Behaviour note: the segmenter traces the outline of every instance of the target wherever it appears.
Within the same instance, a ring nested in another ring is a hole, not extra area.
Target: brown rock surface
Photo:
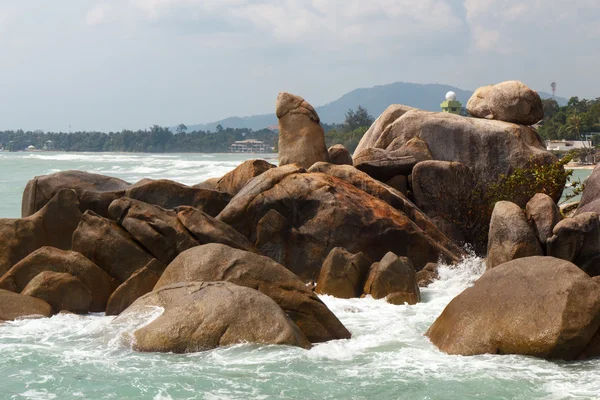
[[[113,292],[108,301],[106,309],[106,315],[118,315],[139,298],[152,291],[154,287],[160,278],[165,268],[164,265],[154,258],[150,263],[134,273]]]
[[[366,173],[372,177],[379,180],[384,181],[388,180],[397,175],[407,175],[411,174],[413,168],[418,161],[412,156],[407,156],[395,151],[389,151],[373,147],[365,149],[359,153],[355,153],[353,161],[354,167]]]
[[[358,146],[355,150],[354,154],[357,154],[369,147],[374,147],[375,143],[385,130],[396,120],[410,110],[415,110],[415,108],[398,104],[393,104],[388,107],[374,122],[369,129],[363,136]]]
[[[92,261],[120,283],[124,282],[135,272],[150,262],[154,258],[136,243],[129,233],[115,222],[100,216],[88,210],[81,218],[79,225],[73,235],[73,250],[77,251]]]
[[[63,249],[71,249],[72,235],[81,217],[77,195],[73,190],[61,190],[41,209],[29,217],[18,219],[0,219],[0,276],[4,275],[12,266],[34,251],[44,246],[51,246]]]
[[[436,280],[439,279],[438,268],[438,263],[429,263],[421,270],[416,273],[416,280],[419,287],[427,287]]]
[[[17,292],[22,292],[32,279],[44,272],[64,273],[69,274],[83,283],[89,291],[91,296],[91,302],[88,306],[91,312],[103,312],[113,289],[113,283],[111,277],[98,266],[81,254],[73,251],[66,251],[51,247],[42,247],[29,255],[13,266],[0,280],[0,288]],[[57,308],[56,312],[62,310]]]
[[[225,281],[256,289],[273,299],[290,317],[311,342],[321,342],[337,339],[349,338],[350,334],[337,318],[299,278],[281,265],[266,257],[233,248],[220,244],[208,244],[191,249],[182,253],[169,265],[156,285],[154,290],[179,282],[208,281]]]
[[[130,184],[120,179],[81,171],[70,170],[36,177],[28,182],[23,194],[22,205],[22,217],[27,217],[32,215],[43,207],[62,189],[71,189],[76,191],[79,201],[80,211],[92,210],[100,215],[107,216],[108,207],[113,200],[122,196]]]
[[[271,169],[277,167],[264,160],[257,159],[255,160],[247,160],[218,180],[215,185],[215,189],[227,193],[232,196],[234,196],[252,179]]]
[[[439,349],[449,354],[474,355],[487,353],[496,354],[518,354],[550,359],[562,359],[569,360],[577,358],[591,340],[600,325],[600,286],[576,266],[566,261],[550,257],[529,257],[511,261],[488,271],[469,288],[452,300],[441,315],[429,329],[427,335]]]
[[[15,293],[6,290],[0,289],[0,321],[10,321],[26,317],[48,317],[52,316],[52,307],[44,301],[40,299]]]
[[[302,173],[290,174],[279,180],[272,179],[266,174],[278,172],[278,168],[267,172],[254,180],[239,193],[217,218],[233,227],[252,241],[256,240],[257,226],[270,210],[274,209],[289,222],[290,229],[280,233],[284,265],[305,280],[315,280],[318,276],[323,260],[334,247],[342,247],[353,253],[364,252],[370,259],[379,259],[390,250],[409,257],[419,270],[428,262],[437,261],[440,256],[449,261],[458,261],[458,256],[431,237],[400,211],[339,179],[320,173]]]
[[[600,169],[597,164],[592,173],[585,181],[585,185],[581,199],[577,208],[576,214],[579,214],[587,212],[595,212],[600,214]]]
[[[283,92],[278,95],[276,106],[276,114],[279,120],[279,143],[278,147],[279,155],[279,165],[298,164],[308,169],[314,162],[324,161],[328,162],[329,158],[325,142],[323,129],[320,124],[320,119],[313,107],[301,97],[285,92]]]
[[[365,283],[364,290],[365,295],[369,294],[376,299],[387,298],[388,303],[400,305],[406,303],[412,305],[420,302],[420,290],[416,280],[416,273],[410,260],[405,257],[398,257],[394,253],[390,252],[384,256],[380,262],[377,262],[372,265]]]
[[[79,279],[70,274],[50,271],[44,271],[34,277],[23,290],[21,294],[41,299],[51,305],[54,313],[62,311],[72,312],[78,314],[85,314],[89,312],[92,299],[91,293],[87,286]]]
[[[150,307],[162,307],[165,311],[155,320],[134,332],[133,348],[137,351],[186,353],[207,350],[219,347],[242,343],[277,344],[311,348],[310,343],[298,328],[273,300],[258,291],[226,282],[202,283],[195,282],[170,285],[154,291],[140,298],[117,318],[131,318]]]
[[[334,248],[329,254],[325,260],[321,269],[316,289],[316,293],[325,294],[340,298],[358,298],[362,293],[363,285],[372,262],[362,253],[352,254],[341,248]]]
[[[545,255],[542,248],[524,212],[520,207],[513,203],[505,201],[501,201],[496,203],[491,219],[488,241],[487,263],[487,268],[493,268],[509,261],[524,257],[539,256]]]
[[[538,193],[526,204],[526,212],[528,220],[533,223],[538,239],[542,245],[545,245],[548,239],[553,236],[553,229],[562,219],[562,217],[559,209],[555,202],[547,195],[542,193]]]
[[[526,125],[532,125],[542,120],[544,116],[543,104],[539,95],[520,81],[508,81],[497,84],[481,87],[477,89],[467,103],[467,110],[473,117],[504,121]]]
[[[347,149],[343,145],[339,144],[335,144],[328,149],[329,159],[332,164],[341,165],[353,165],[353,161],[352,157]]]

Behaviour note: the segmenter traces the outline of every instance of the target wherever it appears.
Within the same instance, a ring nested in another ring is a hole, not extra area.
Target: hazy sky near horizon
[[[209,122],[236,115],[241,116],[273,112],[278,91],[297,93],[316,106],[331,102],[352,89],[400,81],[422,83],[444,83],[467,89],[511,79],[520,79],[533,88],[549,92],[552,80],[558,82],[557,96],[600,97],[600,0],[103,0],[0,0],[0,129],[70,130],[113,130],[145,128],[154,124],[171,125]]]

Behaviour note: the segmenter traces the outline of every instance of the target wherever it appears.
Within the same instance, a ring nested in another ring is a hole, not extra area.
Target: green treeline
[[[247,139],[258,139],[274,147],[277,140],[277,133],[267,129],[256,131],[248,129],[238,129],[218,127],[217,132],[208,132],[202,131],[186,132],[187,128],[183,125],[178,126],[176,134],[172,132],[167,128],[155,125],[151,129],[134,131],[126,130],[119,132],[104,133],[100,132],[86,132],[60,133],[36,131],[0,131],[0,147],[10,151],[19,151],[33,145],[36,149],[45,149],[58,151],[89,152],[154,152],[158,153],[169,152],[228,152],[231,144],[236,141]]]
[[[540,125],[539,132],[542,137],[547,140],[567,139],[568,140],[584,140],[585,136],[594,136],[594,146],[599,145],[600,131],[600,98],[589,100],[585,99],[581,100],[577,97],[572,97],[566,106],[560,107],[558,103],[553,99],[547,99],[543,100],[544,110],[544,118]]]

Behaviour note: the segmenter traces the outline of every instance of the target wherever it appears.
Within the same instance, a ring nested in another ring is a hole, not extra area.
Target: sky
[[[276,95],[283,90],[297,94],[316,106],[325,104],[354,89],[395,82],[442,83],[468,89],[518,78],[534,89],[550,92],[550,83],[556,80],[558,97],[600,98],[600,0],[102,0],[0,0],[0,129],[63,131],[91,130],[110,131],[145,128],[155,124],[169,126],[210,122],[231,116],[242,116],[274,112]]]

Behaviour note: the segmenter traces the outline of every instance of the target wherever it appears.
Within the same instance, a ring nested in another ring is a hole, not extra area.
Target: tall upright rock
[[[279,165],[293,164],[296,163],[306,168],[310,167],[315,163],[321,161],[329,162],[329,157],[324,137],[324,131],[320,124],[320,120],[318,115],[313,107],[301,97],[285,92],[283,92],[278,95],[276,106],[276,114],[279,120]]]

